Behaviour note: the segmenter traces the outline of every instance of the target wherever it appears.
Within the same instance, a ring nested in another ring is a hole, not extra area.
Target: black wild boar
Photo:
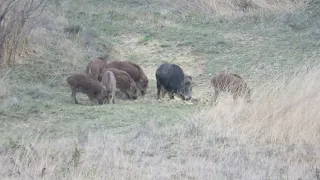
[[[166,63],[164,63],[160,65],[156,71],[157,91],[157,99],[161,98],[160,97],[160,91],[164,92],[162,93],[162,99],[167,91],[169,94],[170,99],[174,99],[174,94],[176,94],[183,100],[190,100],[192,97],[192,77],[184,73],[183,71],[178,65],[174,64]]]

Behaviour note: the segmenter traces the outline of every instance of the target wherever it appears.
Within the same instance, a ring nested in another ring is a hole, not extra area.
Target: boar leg
[[[112,94],[112,103],[115,104],[115,100],[116,92],[117,91],[114,87]]]
[[[90,101],[94,103],[98,103],[100,102],[96,99],[95,95],[88,93],[87,96],[88,96]]]
[[[109,97],[108,95],[107,102],[107,104],[113,103],[114,99],[114,95],[112,93]]]
[[[112,98],[112,103],[115,104],[115,93],[113,93]]]
[[[168,92],[163,88],[162,89],[162,97],[163,99],[166,94]]]
[[[128,92],[126,90],[125,94],[127,99],[132,99],[132,98]]]
[[[157,79],[157,99],[160,99],[161,86],[159,81]]]
[[[76,98],[76,94],[77,94],[76,90],[72,89],[72,93],[71,96],[74,100],[75,104],[79,104]]]

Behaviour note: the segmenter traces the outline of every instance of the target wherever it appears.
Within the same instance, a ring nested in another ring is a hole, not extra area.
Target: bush
[[[20,54],[25,51],[28,44],[27,38],[35,24],[36,21],[46,5],[46,0],[4,0],[0,2],[0,65],[5,65],[10,66],[15,62],[16,56]]]

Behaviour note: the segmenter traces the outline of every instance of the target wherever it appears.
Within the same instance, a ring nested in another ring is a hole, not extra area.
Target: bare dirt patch
[[[204,73],[206,63],[205,56],[202,54],[192,52],[192,47],[186,46],[178,46],[179,42],[174,43],[152,38],[147,40],[145,38],[143,35],[135,34],[127,34],[121,36],[122,43],[119,45],[114,47],[115,51],[115,56],[121,59],[130,59],[128,57],[132,57],[132,56],[140,58],[143,62],[139,63],[144,70],[146,74],[151,81],[155,81],[155,72],[157,68],[162,62],[166,62],[178,64],[186,73],[192,76],[195,83],[194,90],[194,98],[197,99],[201,97],[206,97],[204,94],[208,94],[208,79],[204,79],[202,76]],[[207,97],[205,100],[200,100],[200,102],[207,101]]]
[[[199,76],[204,72],[205,62],[203,54],[198,54],[192,53],[191,47],[185,46],[178,46],[178,42],[174,44],[156,39],[144,40],[144,36],[140,35],[134,35],[130,34],[128,35],[122,35],[121,37],[122,41],[121,45],[115,47],[120,57],[133,56],[141,57],[147,59],[149,63],[143,64],[142,62],[141,66],[145,68],[146,73],[150,79],[155,79],[154,74],[157,67],[163,62],[168,62],[175,63],[181,66],[185,72],[195,77]]]

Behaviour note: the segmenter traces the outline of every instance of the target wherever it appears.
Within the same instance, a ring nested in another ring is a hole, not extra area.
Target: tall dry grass
[[[230,136],[234,135],[252,143],[274,143],[284,145],[291,145],[302,141],[319,148],[320,134],[320,112],[317,110],[320,103],[320,85],[318,82],[320,75],[320,69],[316,68],[305,74],[300,73],[294,74],[290,81],[284,81],[280,79],[262,84],[260,87],[254,88],[254,103],[247,106],[233,106],[223,103],[208,111],[203,112],[204,117],[200,117],[202,121],[206,121],[206,124],[210,123],[215,130],[220,129],[219,132]]]
[[[238,15],[240,11],[241,12],[247,12],[258,9],[261,12],[269,12],[280,11],[300,7],[304,5],[308,4],[309,1],[299,0],[178,0],[175,2],[175,6],[178,12],[185,14],[199,12],[206,14],[234,15]]]

